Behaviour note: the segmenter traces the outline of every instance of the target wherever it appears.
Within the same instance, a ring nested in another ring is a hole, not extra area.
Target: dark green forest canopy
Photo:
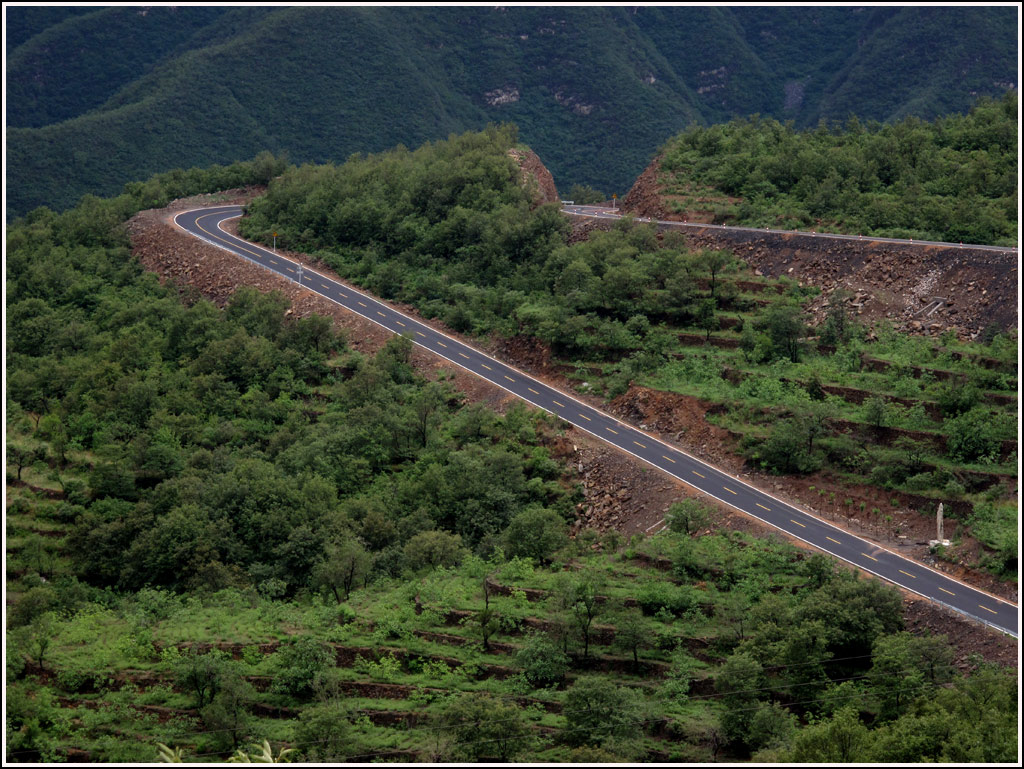
[[[1015,91],[997,101],[983,100],[966,115],[948,115],[929,123],[912,117],[887,125],[850,119],[845,124],[802,131],[773,119],[756,117],[707,128],[693,127],[670,140],[660,156],[664,192],[683,196],[688,191],[706,189],[743,200],[718,212],[716,221],[757,226],[818,227],[822,230],[994,245],[1017,245],[1018,231],[1019,160],[1017,151],[1018,101]]]
[[[400,143],[412,146],[498,121],[514,121],[566,191],[578,183],[623,195],[666,137],[691,124],[714,124],[742,115],[763,114],[804,127],[850,117],[886,121],[966,111],[979,95],[997,96],[1016,85],[1016,9],[1008,7],[933,8],[917,7],[529,7],[441,8],[190,7],[96,8],[77,14],[24,7],[8,8],[7,106],[8,218],[41,205],[67,209],[85,193],[112,195],[128,181],[177,167],[232,162],[267,148],[299,162],[340,162],[354,152],[377,152]]]
[[[8,397],[13,419],[26,419],[34,437],[45,441],[57,478],[80,451],[94,458],[84,481],[69,481],[67,520],[77,531],[71,551],[78,575],[94,584],[135,590],[146,584],[185,588],[210,580],[228,583],[275,580],[290,590],[304,586],[329,549],[361,536],[386,574],[402,569],[404,547],[416,535],[442,526],[456,549],[494,546],[513,517],[529,508],[552,509],[559,517],[571,511],[570,493],[556,483],[560,473],[537,442],[532,419],[516,409],[504,418],[463,404],[446,383],[421,381],[409,366],[411,343],[398,337],[371,361],[349,352],[326,318],[284,319],[285,299],[241,288],[222,311],[203,300],[187,306],[134,262],[115,226],[141,199],[128,194],[112,201],[94,200],[60,216],[40,210],[8,232]],[[170,174],[137,187],[143,197],[172,188],[178,175]],[[258,163],[241,168],[251,182],[259,179]],[[202,181],[215,184],[221,173],[212,170]],[[330,400],[326,409],[314,407],[317,397]]]

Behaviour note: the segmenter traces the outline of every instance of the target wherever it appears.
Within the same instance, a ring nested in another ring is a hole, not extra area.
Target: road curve
[[[697,490],[777,528],[821,550],[895,584],[1016,637],[1018,633],[1019,617],[1018,606],[966,585],[825,522],[604,413],[398,311],[376,299],[262,247],[233,236],[220,228],[223,221],[242,216],[242,206],[225,206],[180,212],[173,221],[185,232],[246,259],[297,283],[394,333],[407,335],[414,343],[661,470]]]
[[[880,237],[842,234],[746,227],[705,223],[695,223],[637,217],[636,221],[679,228],[702,229],[713,229],[736,232],[763,233],[786,235],[796,235],[836,240],[856,241],[863,243],[888,243],[909,246],[936,246],[948,248],[982,250],[1016,254],[1018,248],[982,245]],[[567,214],[591,218],[606,219],[620,219],[624,215],[622,211],[601,206],[568,205],[563,204],[562,211]]]

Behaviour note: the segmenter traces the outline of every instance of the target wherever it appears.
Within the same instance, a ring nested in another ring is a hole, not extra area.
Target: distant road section
[[[1004,253],[1017,253],[1017,247],[1005,247],[906,239],[899,239],[868,236],[827,233],[720,225],[696,222],[683,222],[667,220],[655,220],[643,217],[635,217],[636,221],[679,228],[700,229],[714,229],[739,232],[805,236],[836,240],[854,241],[866,243],[887,243],[914,246],[935,246],[950,248],[994,251]],[[598,206],[573,205],[563,205],[562,211],[567,214],[600,219],[620,219],[625,215],[621,210]]]
[[[1018,636],[1018,606],[975,589],[831,525],[633,427],[410,317],[370,296],[264,248],[224,232],[219,226],[226,220],[242,216],[240,205],[186,211],[175,216],[177,226],[194,236],[281,275],[396,334],[405,335],[416,344],[643,461],[706,494],[853,565],[1011,635]]]

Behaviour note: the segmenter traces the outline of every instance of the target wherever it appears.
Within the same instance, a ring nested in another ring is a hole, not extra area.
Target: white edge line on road
[[[811,546],[878,577],[899,587],[946,606],[963,615],[981,622],[1014,637],[1020,637],[1007,629],[944,603],[913,588],[894,581],[877,572],[854,563],[840,555],[822,546],[805,539],[797,534],[782,528],[751,512],[742,509],[734,505],[710,492],[698,488],[678,477],[668,469],[661,467],[625,448],[612,444],[616,448],[620,449],[660,471],[665,473],[702,493],[706,494],[741,513],[754,517],[767,525],[791,535]],[[612,419],[619,424],[639,434],[659,442],[664,446],[685,456],[713,471],[731,478],[737,482],[742,484],[748,489],[773,499],[791,509],[808,516],[815,521],[873,547],[879,548],[900,559],[916,565],[922,565],[891,552],[875,544],[861,538],[805,511],[739,479],[676,447],[671,446],[655,436],[646,433],[593,406],[585,403],[544,382],[539,382],[550,389],[597,413]],[[515,396],[581,429],[606,443],[610,443],[607,439],[581,425],[577,425],[564,417],[555,413],[546,407],[531,400],[485,377],[438,351],[428,348],[414,340],[410,340],[434,354],[503,389]],[[525,376],[532,380],[540,381],[514,367],[500,361],[484,353],[469,345],[408,316],[393,309],[397,314],[421,325],[456,343],[478,352],[483,356],[508,369]],[[929,569],[935,573],[965,588],[982,594],[992,599],[1003,603],[1012,608],[1018,608],[1015,604],[953,579],[938,570]],[[175,216],[174,220],[176,225],[188,234],[215,245],[207,239],[190,232],[177,223],[177,217],[186,213],[205,209],[201,207],[181,212]],[[312,288],[306,288],[347,310],[351,310],[330,297],[325,296]],[[373,319],[357,313],[362,317],[378,325],[393,334],[397,333]],[[357,289],[353,289],[346,284],[340,284],[368,299],[373,299]],[[264,247],[248,242],[241,238],[236,238],[244,243],[265,251]],[[241,256],[224,245],[218,245],[218,247],[237,256]],[[230,237],[238,237],[224,231],[218,222],[217,229]],[[239,212],[236,216],[223,219],[240,218],[243,213]],[[248,260],[265,269],[269,269],[250,259]],[[280,273],[275,273],[284,278]],[[329,279],[336,283],[335,279]],[[379,300],[372,300],[380,303]]]

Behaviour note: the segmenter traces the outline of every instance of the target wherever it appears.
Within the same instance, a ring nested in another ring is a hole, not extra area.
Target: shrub
[[[556,685],[562,682],[569,666],[569,657],[546,636],[533,634],[516,656],[516,664],[521,667],[527,680],[532,686],[537,687]]]

